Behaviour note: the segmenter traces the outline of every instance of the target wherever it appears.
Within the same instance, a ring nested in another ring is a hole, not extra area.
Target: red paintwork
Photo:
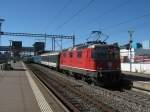
[[[60,65],[65,65],[69,66],[82,68],[89,69],[93,69],[94,71],[95,67],[95,62],[91,59],[91,55],[88,55],[91,53],[91,49],[89,48],[84,48],[80,51],[82,51],[82,57],[81,58],[77,58],[77,51],[75,50],[67,51],[69,50],[65,51],[62,51],[60,57]],[[73,57],[71,59],[69,55],[70,51],[71,52],[73,53]],[[63,53],[66,52],[66,58],[64,58]]]
[[[62,64],[63,65],[75,67],[81,68],[88,69],[91,71],[92,70],[97,70],[101,68],[101,69],[110,70],[118,68],[120,69],[120,59],[115,60],[111,61],[107,60],[100,61],[99,59],[99,61],[92,59],[91,54],[92,48],[85,47],[85,48],[80,49],[82,52],[82,57],[80,58],[77,57],[77,51],[80,51],[75,49],[74,49],[63,51],[60,53],[60,69]],[[73,57],[71,58],[69,55],[70,51],[71,52],[73,53]],[[66,56],[64,59],[64,54],[66,51]],[[109,64],[113,65],[110,68]]]

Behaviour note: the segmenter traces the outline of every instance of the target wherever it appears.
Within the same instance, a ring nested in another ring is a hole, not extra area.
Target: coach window
[[[69,55],[70,55],[70,59],[71,58],[73,57],[73,53],[71,51]]]
[[[82,57],[82,51],[77,51],[77,57],[80,58]]]
[[[45,61],[45,56],[43,56],[43,60]]]
[[[46,61],[49,61],[49,57],[47,55],[46,57]]]

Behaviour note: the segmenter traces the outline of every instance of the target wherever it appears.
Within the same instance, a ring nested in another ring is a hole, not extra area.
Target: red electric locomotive
[[[85,44],[74,46],[76,47],[71,48],[61,51],[60,56],[60,69],[73,75],[77,78],[81,78],[90,83],[92,82],[96,83],[100,83],[106,85],[117,83],[120,79],[121,72],[120,65],[120,51],[118,46],[116,45],[108,45],[104,42],[99,42],[95,41],[97,42],[89,42]]]

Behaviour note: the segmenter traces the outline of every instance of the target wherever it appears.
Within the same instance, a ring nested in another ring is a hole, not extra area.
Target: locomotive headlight
[[[97,70],[102,70],[102,68],[98,66],[97,65]]]
[[[100,70],[102,70],[101,66],[99,69]]]
[[[108,67],[111,68],[112,66],[112,62],[108,62]]]
[[[121,68],[117,67],[118,70]]]

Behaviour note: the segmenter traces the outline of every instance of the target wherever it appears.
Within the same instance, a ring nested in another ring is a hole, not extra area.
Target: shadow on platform
[[[123,76],[125,77],[123,78],[126,78],[132,81],[150,81],[150,78],[148,77],[140,76],[128,75],[127,74]]]
[[[13,68],[12,71],[26,71],[26,69],[25,69]]]

